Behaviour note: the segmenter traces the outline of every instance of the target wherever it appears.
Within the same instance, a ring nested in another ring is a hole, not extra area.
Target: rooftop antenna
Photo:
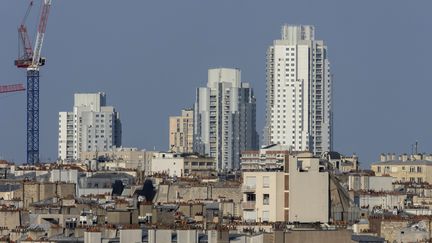
[[[415,144],[415,154],[418,154],[418,141],[416,141]]]

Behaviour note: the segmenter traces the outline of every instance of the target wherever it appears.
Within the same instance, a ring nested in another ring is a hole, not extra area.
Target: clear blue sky
[[[421,152],[431,152],[432,138],[430,103],[432,50],[430,46],[432,38],[432,4],[431,0],[417,1],[377,0],[349,1],[345,0],[285,1],[220,0],[216,1],[188,0],[157,1],[85,0],[62,1],[54,0],[43,51],[48,61],[41,73],[41,160],[54,159],[57,155],[58,112],[71,110],[74,92],[103,91],[107,93],[108,103],[115,106],[121,114],[123,125],[123,145],[163,150],[168,148],[168,116],[178,114],[181,108],[193,106],[195,88],[205,85],[208,67],[235,67],[241,69],[244,81],[250,82],[255,89],[258,105],[258,130],[261,135],[264,122],[265,92],[265,53],[268,46],[280,36],[280,28],[284,23],[316,25],[316,38],[327,42],[334,78],[335,150],[346,154],[357,153],[364,166],[377,159],[380,152],[410,152],[410,145],[418,139]],[[20,163],[25,160],[26,138],[25,93],[0,95],[0,157]],[[25,70],[17,70],[12,64],[17,55],[17,27],[26,9],[28,0],[1,0],[0,5],[0,84],[25,82]],[[28,24],[33,34],[39,8],[35,8]]]

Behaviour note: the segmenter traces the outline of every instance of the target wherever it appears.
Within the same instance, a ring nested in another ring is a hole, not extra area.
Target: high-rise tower
[[[258,136],[256,130],[256,103],[254,94],[252,89],[248,83],[241,82],[241,72],[237,69],[219,68],[209,70],[207,87],[198,88],[194,110],[194,151],[216,158],[217,164],[217,170],[224,170],[238,169],[240,166],[240,157],[241,151],[258,149]]]
[[[299,151],[308,150],[316,154],[332,150],[332,86],[329,61],[327,55],[327,47],[322,40],[315,40],[314,26],[306,25],[283,25],[281,40],[277,40],[268,48],[266,73],[267,83],[266,106],[266,125],[264,129],[265,145],[276,143],[291,146],[292,150]]]
[[[59,159],[67,161],[79,160],[82,152],[111,151],[113,148],[121,146],[121,124],[118,112],[111,106],[106,106],[106,95],[102,92],[97,93],[78,93],[74,95],[74,106],[72,112],[59,112],[59,130],[58,155]]]

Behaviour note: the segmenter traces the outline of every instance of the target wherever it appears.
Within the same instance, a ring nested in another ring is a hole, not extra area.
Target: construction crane
[[[3,93],[9,93],[13,92],[24,91],[25,89],[24,85],[22,84],[15,84],[11,85],[0,85],[0,94]]]
[[[15,66],[19,68],[25,68],[27,71],[27,164],[34,164],[39,162],[39,77],[40,79],[39,73],[40,67],[45,65],[45,58],[41,57],[41,52],[45,35],[48,18],[52,1],[53,0],[42,0],[42,6],[41,11],[34,48],[32,48],[25,23],[28,16],[33,5],[33,1],[31,1],[27,10],[24,18],[18,29],[19,38],[22,46],[21,48],[23,54],[18,57],[15,61]]]

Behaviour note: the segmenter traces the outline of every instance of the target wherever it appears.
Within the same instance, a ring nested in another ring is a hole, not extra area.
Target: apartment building
[[[159,152],[161,153],[154,153],[150,165],[151,170],[147,172],[149,175],[157,173],[164,173],[171,177],[179,177],[192,175],[199,176],[206,176],[210,175],[216,171],[216,166],[214,158],[196,155],[194,154],[182,154]]]
[[[394,154],[382,154],[380,157],[380,161],[375,163],[371,163],[371,170],[375,172],[375,175],[379,176],[383,176],[385,175],[393,177],[398,181],[405,182],[417,183],[421,183],[425,182],[431,184],[432,184],[432,155],[424,154],[416,154],[410,155],[404,154],[397,156]]]
[[[343,173],[357,171],[359,167],[359,159],[358,157],[355,153],[351,156],[345,156],[337,152],[331,151],[326,152],[322,153],[321,157],[329,162],[329,164],[332,168],[333,169]]]
[[[288,155],[283,170],[267,170],[243,171],[243,182],[242,186],[243,198],[242,208],[244,221],[261,222],[275,222],[279,221],[300,222],[308,223],[315,222],[329,222],[329,174],[325,169],[325,165],[320,163],[320,159],[315,157],[309,152],[303,153],[293,153]]]
[[[282,30],[282,39],[274,41],[267,51],[267,69],[266,108],[266,125],[264,131],[264,144],[280,144],[290,146],[295,151],[312,151],[316,156],[326,151],[331,151],[332,145],[332,86],[329,62],[327,52],[327,47],[323,40],[315,40],[315,27],[308,25],[283,25]]]
[[[239,69],[220,68],[208,70],[208,80],[207,87],[198,88],[194,110],[194,152],[216,158],[217,163],[216,165],[218,170],[227,170],[238,169],[240,166],[240,151],[258,149],[258,136],[256,129],[256,100],[252,89],[249,84],[241,81],[241,73]]]
[[[266,146],[259,149],[260,150],[255,150],[243,151],[241,155],[241,171],[267,170],[282,170],[285,165],[285,161],[288,159],[289,151],[289,147],[277,144]]]
[[[193,153],[193,109],[183,109],[180,116],[173,116],[169,117],[169,151],[177,153]]]
[[[78,93],[74,95],[74,106],[72,112],[59,112],[59,119],[58,154],[59,159],[65,161],[72,161],[80,159],[81,152],[108,151],[121,146],[121,125],[119,113],[111,106],[106,106],[106,95],[102,92],[96,93]]]
[[[136,148],[121,147],[117,147],[107,151],[91,151],[81,152],[81,157],[80,155],[81,160],[99,160],[105,162],[105,164],[110,164],[106,162],[114,162],[120,165],[115,168],[123,168],[144,170],[148,169],[148,165],[153,156],[154,151],[148,151]]]

